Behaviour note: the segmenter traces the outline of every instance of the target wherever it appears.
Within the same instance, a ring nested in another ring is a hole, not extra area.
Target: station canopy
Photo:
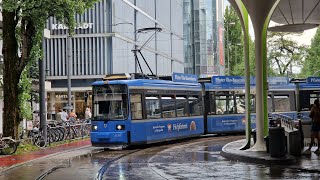
[[[273,27],[268,28],[269,31],[292,32],[300,32],[317,27],[320,23],[320,0],[281,0],[278,5],[273,14],[270,20],[278,24]]]

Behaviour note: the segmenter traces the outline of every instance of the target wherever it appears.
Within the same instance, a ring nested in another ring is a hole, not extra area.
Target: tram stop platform
[[[262,164],[269,166],[279,165],[279,166],[283,165],[290,168],[308,172],[315,172],[320,173],[320,154],[313,153],[317,148],[316,146],[311,149],[312,153],[308,155],[294,156],[286,154],[284,157],[271,157],[269,153],[265,152],[260,152],[248,150],[240,150],[244,143],[245,143],[245,139],[229,143],[224,146],[221,151],[221,155],[231,160],[235,161],[239,161],[251,163]],[[304,151],[308,148],[306,146],[303,151]]]

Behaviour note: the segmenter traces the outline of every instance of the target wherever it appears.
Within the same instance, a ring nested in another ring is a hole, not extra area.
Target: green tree
[[[225,32],[224,36],[225,44],[226,69],[226,72],[227,76],[229,71],[228,68],[230,68],[230,76],[231,75],[240,75],[236,73],[240,73],[239,72],[235,70],[238,69],[240,64],[244,61],[243,40],[244,35],[243,34],[240,20],[236,12],[232,6],[227,6],[225,11],[224,18],[224,26]],[[230,62],[230,67],[229,66],[228,62],[229,64]]]
[[[320,29],[318,28],[316,32],[316,33],[312,39],[310,47],[307,51],[305,62],[303,65],[301,72],[300,77],[307,77],[315,75],[319,76],[320,72]]]
[[[255,76],[255,45],[250,36],[249,38],[249,62],[250,68],[249,66],[250,74],[251,76]],[[241,76],[245,76],[245,69],[244,56],[243,59],[238,64],[235,68],[234,70],[234,74],[237,75]]]
[[[239,18],[236,12],[232,6],[228,6],[226,9],[224,16],[224,27],[226,31],[225,36],[225,47],[226,67],[227,70],[228,66],[228,60],[230,63],[230,75],[235,75],[244,76],[245,72],[244,71],[245,67],[244,60],[244,49],[243,42],[244,36]],[[255,47],[254,43],[251,38],[250,36],[249,38],[249,55],[250,69],[250,73],[253,77],[255,74]],[[228,71],[226,71],[226,74],[228,74]]]
[[[41,58],[41,44],[43,33],[47,20],[51,16],[53,16],[63,23],[67,25],[70,29],[74,29],[75,24],[75,20],[74,18],[77,13],[83,13],[88,8],[92,7],[97,0],[15,0],[2,0],[3,32],[3,45],[4,67],[4,76],[3,80],[4,84],[4,97],[3,132],[4,136],[9,136],[18,137],[18,128],[19,122],[23,119],[20,113],[19,98],[24,89],[18,86],[21,76],[27,65]]]
[[[269,70],[268,74],[270,75],[274,75],[287,76],[289,72],[290,74],[294,76],[298,76],[293,74],[292,69],[294,67],[302,67],[302,66],[304,62],[304,58],[306,55],[307,46],[303,45],[300,45],[295,41],[290,38],[290,35],[294,35],[293,33],[277,32],[268,32],[267,47],[268,45],[268,54]]]
[[[28,119],[28,120],[32,119],[32,110],[30,100],[31,102],[31,97],[32,93],[31,92],[31,88],[32,82],[30,77],[28,77],[29,75],[28,71],[29,67],[25,67],[27,68],[22,72],[19,83],[19,87],[20,93],[18,98],[19,100],[20,113],[20,117],[24,119]]]

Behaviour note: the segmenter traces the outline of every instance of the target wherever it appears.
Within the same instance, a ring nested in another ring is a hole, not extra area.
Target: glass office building
[[[183,12],[184,16],[184,46],[185,68],[185,73],[196,74],[201,76],[224,75],[224,42],[223,37],[224,37],[223,14],[223,0],[183,0],[184,6]]]
[[[69,29],[62,23],[50,18],[47,25],[51,35],[50,39],[45,40],[45,56],[47,73],[46,80],[51,82],[51,89],[47,94],[47,102],[48,114],[52,114],[56,112],[67,104],[67,89],[68,61],[71,65],[71,70],[70,74],[72,81],[72,104],[79,115],[82,116],[85,110],[85,107],[91,103],[91,83],[102,78],[107,74],[118,73],[128,73],[140,71],[135,60],[134,55],[131,51],[132,49],[139,48],[150,38],[155,31],[141,32],[137,30],[144,28],[158,27],[163,30],[157,33],[151,41],[145,45],[141,51],[154,74],[161,75],[169,75],[173,72],[184,72],[183,35],[183,1],[175,0],[100,0],[93,8],[88,10],[82,15],[77,15],[76,20],[77,24],[72,37],[68,37]],[[151,73],[139,55],[140,62],[144,73],[149,74]]]

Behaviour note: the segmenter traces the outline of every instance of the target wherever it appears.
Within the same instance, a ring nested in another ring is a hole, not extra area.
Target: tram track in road
[[[212,138],[219,142],[229,137],[227,136],[218,136],[212,135],[210,136],[202,136],[202,137],[177,140],[173,142],[165,142],[148,145],[143,145],[143,149],[135,150],[131,151],[119,156],[109,161],[101,167],[95,177],[96,180],[100,180],[104,179],[113,178],[114,174],[113,170],[117,169],[117,163],[124,164],[124,166],[129,165],[129,166],[134,165],[140,166],[142,165],[149,169],[152,174],[159,177],[157,178],[169,180],[163,173],[159,172],[151,166],[150,167],[149,163],[154,156],[164,151],[172,148],[176,148],[187,147],[194,144],[203,143],[207,141],[212,141]],[[236,136],[232,138],[238,139],[239,136]],[[142,156],[145,159],[141,159]]]
[[[159,177],[156,179],[168,179],[163,172],[159,172],[151,166],[149,166],[150,159],[162,152],[168,149],[186,147],[193,144],[198,143],[202,143],[208,141],[219,141],[231,137],[225,136],[206,135],[201,137],[184,139],[178,140],[145,145],[141,145],[131,146],[128,148],[123,148],[103,149],[105,150],[98,153],[92,154],[92,156],[84,156],[77,158],[72,158],[67,161],[67,159],[60,163],[50,167],[44,172],[43,170],[39,177],[37,175],[35,179],[39,180],[46,179],[50,180],[59,177],[65,177],[70,180],[75,174],[79,175],[83,179],[96,179],[96,180],[113,178],[119,175],[117,172],[119,166],[121,166],[122,172],[124,176],[131,176],[130,168],[134,171],[135,168],[143,168],[145,173],[138,175],[133,175],[141,178],[148,174],[152,175],[150,176]],[[72,172],[79,172],[80,173],[74,173]]]
[[[57,172],[58,171],[65,170],[72,167],[72,166],[76,166],[80,164],[73,164],[75,163],[71,160],[75,157],[71,157],[71,159],[68,159],[58,165],[54,166],[50,168],[44,172],[42,172],[39,176],[34,179],[37,180],[42,180],[47,178],[51,176],[55,176]],[[99,179],[99,177],[101,177],[100,180],[103,176],[103,175],[110,165],[114,162],[126,156],[139,151],[144,150],[142,149],[136,149],[134,150],[121,150],[125,153],[119,155],[116,157],[111,159],[107,159],[105,163],[102,167],[97,174],[95,179]],[[109,149],[105,148],[103,152],[112,152],[119,151],[119,149]],[[99,153],[98,151],[97,153]],[[102,175],[99,175],[100,174]]]
[[[34,179],[38,180],[42,180],[46,178],[49,175],[60,169],[72,167],[71,166],[70,158],[74,158],[75,157],[71,157],[67,159],[62,162],[64,163],[55,166],[46,171],[36,178]],[[80,148],[74,149],[58,153],[45,157],[46,158],[52,158],[50,157],[60,156],[64,154],[62,153],[70,153],[79,150],[85,150],[93,148],[91,147],[82,147]],[[91,153],[97,153],[101,151],[102,150],[95,149],[97,150],[92,150]],[[87,155],[85,154],[81,154],[80,152],[80,156]],[[38,159],[38,161],[41,161],[41,159]]]
[[[95,180],[102,180],[105,173],[110,166],[115,162],[125,157],[138,152],[143,150],[145,149],[137,149],[139,150],[134,150],[132,151],[119,156],[109,161],[104,165],[100,169],[96,175]]]
[[[67,165],[59,165],[54,167],[42,174],[40,176],[35,179],[38,180],[42,180],[47,176],[55,171],[59,169],[64,168],[70,167],[70,164],[69,166]]]
[[[154,143],[156,144],[140,145],[145,148],[141,149],[135,150],[133,150],[117,157],[111,160],[110,160],[103,165],[98,172],[95,177],[95,180],[102,180],[109,167],[115,162],[121,160],[121,159],[133,154],[136,153],[140,152],[144,150],[155,148],[154,146],[156,146],[160,143]],[[155,171],[150,167],[149,167],[154,173],[165,179],[168,179],[162,176],[162,175]],[[176,142],[185,142],[191,140],[189,139],[184,139],[180,140],[176,140]],[[163,142],[167,144],[163,145],[163,146],[167,146],[169,145],[168,143],[170,142]],[[192,137],[191,139],[193,139]]]

